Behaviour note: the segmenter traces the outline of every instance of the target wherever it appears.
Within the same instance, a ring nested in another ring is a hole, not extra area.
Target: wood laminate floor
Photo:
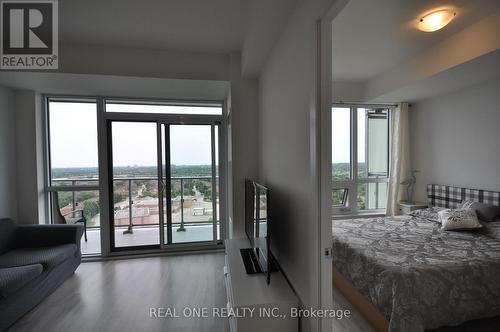
[[[223,332],[228,331],[227,318],[215,318],[210,314],[208,318],[150,318],[150,308],[175,308],[181,317],[183,308],[224,308],[226,304],[226,294],[223,273],[224,253],[208,253],[185,255],[82,263],[73,276],[41,303],[12,326],[8,331],[50,332],[85,331],[127,332],[132,331],[164,331]],[[336,289],[333,289],[334,309],[349,309],[352,315],[349,319],[333,320],[333,332],[371,332],[375,331],[369,324]],[[493,319],[466,323],[458,327],[439,329],[439,332],[499,331],[500,317]]]
[[[223,274],[224,253],[209,253],[185,255],[82,263],[73,276],[40,304],[12,326],[8,331],[52,332],[63,331],[124,331],[195,331],[220,332],[227,331],[227,319],[210,317],[206,318],[150,318],[150,308],[177,308],[177,314],[182,315],[182,310],[186,307],[224,308],[226,304],[226,293]]]

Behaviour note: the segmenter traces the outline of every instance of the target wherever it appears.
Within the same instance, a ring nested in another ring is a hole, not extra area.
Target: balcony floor
[[[116,247],[122,247],[148,245],[152,245],[159,244],[159,231],[158,226],[135,226],[133,229],[133,234],[122,234],[128,227],[120,227],[115,229],[115,239]],[[178,232],[179,226],[173,226],[172,231],[173,243],[184,243],[206,241],[211,241],[213,238],[213,226],[210,224],[206,224],[202,225],[185,225],[186,232]],[[98,254],[101,252],[100,233],[99,229],[88,229],[87,232],[88,241],[85,241],[82,236],[81,245],[82,253],[86,255]],[[217,233],[219,233],[219,225],[217,228]]]

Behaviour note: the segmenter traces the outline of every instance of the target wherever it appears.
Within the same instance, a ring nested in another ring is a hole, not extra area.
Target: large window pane
[[[357,148],[358,164],[358,175],[360,178],[379,177],[388,177],[389,151],[389,137],[388,108],[357,108],[358,135],[358,144]]]
[[[99,190],[94,190],[92,191],[58,191],[57,194],[58,199],[57,206],[61,215],[67,224],[75,223],[75,221],[81,220],[82,213],[86,220],[87,234],[87,242],[83,235],[81,239],[81,250],[83,255],[94,254],[98,254],[101,252],[100,233],[100,221],[101,209],[99,199]],[[57,213],[55,210],[53,213]]]
[[[80,100],[74,100],[48,99],[48,126],[50,174],[49,186],[81,187],[86,186],[97,188],[99,187],[97,131],[97,109],[95,100],[90,99]],[[57,205],[50,205],[54,208],[58,208],[66,223],[71,223],[81,219],[81,212],[87,221],[87,240],[82,236],[81,243],[81,250],[84,255],[101,253],[100,224],[101,209],[98,190],[76,191],[61,190],[57,192],[58,200]],[[56,218],[57,211],[52,210],[51,214],[53,218],[51,222],[62,222]]]
[[[97,133],[97,110],[95,101],[89,102],[66,101],[48,100],[49,116],[50,160],[51,186],[91,185],[95,186],[98,178],[98,156]]]
[[[388,111],[387,109],[373,109],[368,112],[367,117],[367,134],[368,138],[367,143],[367,154],[368,166],[367,168],[369,177],[388,177],[389,152]]]
[[[366,166],[367,166],[366,159],[366,118],[366,114],[368,110],[364,108],[357,108],[356,112],[357,120],[357,151],[358,173],[358,177],[363,178],[367,177],[368,172]]]
[[[340,107],[334,107],[332,110],[332,176],[333,180],[344,180],[350,178],[351,168],[351,131],[350,108]]]
[[[385,209],[387,202],[387,182],[379,182],[375,183],[366,183],[358,184],[357,189],[357,206],[358,210],[366,210]]]

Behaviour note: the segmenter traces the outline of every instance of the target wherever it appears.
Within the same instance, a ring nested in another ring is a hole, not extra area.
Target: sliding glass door
[[[120,250],[160,248],[182,245],[210,243],[214,244],[221,239],[220,204],[219,147],[221,126],[219,121],[176,121],[172,118],[165,119],[161,116],[149,116],[149,120],[143,119],[142,114],[128,115],[121,118],[114,114],[112,119],[107,121],[109,172],[110,200],[113,204],[110,208],[111,244],[112,251]]]
[[[214,241],[217,237],[217,171],[215,159],[215,139],[216,134],[214,125],[167,125],[169,129],[169,150],[170,155],[169,162],[169,168],[170,179],[166,179],[170,184],[170,207],[171,227],[171,243],[178,243],[208,241]],[[167,227],[167,236],[169,230]]]

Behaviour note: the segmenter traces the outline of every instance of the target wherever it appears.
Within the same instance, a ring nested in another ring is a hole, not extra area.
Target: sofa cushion
[[[36,248],[22,248],[11,250],[0,256],[0,267],[10,267],[34,264],[42,264],[46,268],[50,268],[59,264],[71,256],[74,255],[78,248],[75,244],[64,244],[64,245]]]
[[[34,279],[42,273],[43,269],[42,264],[32,264],[34,265],[29,265],[14,267],[4,268],[0,268],[0,297],[6,297],[14,293],[29,282]]]
[[[4,253],[9,250],[13,236],[15,231],[16,225],[12,220],[8,219],[0,219],[0,255]]]

